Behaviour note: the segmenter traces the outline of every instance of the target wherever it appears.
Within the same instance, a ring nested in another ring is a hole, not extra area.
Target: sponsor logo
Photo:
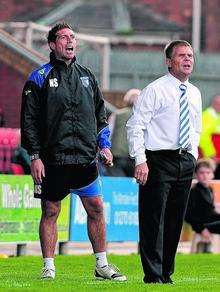
[[[39,73],[39,74],[43,75],[45,71],[44,67],[43,69],[42,69],[38,71]]]
[[[83,77],[80,77],[80,79],[84,87],[88,87],[89,85],[89,77],[87,76]]]
[[[49,79],[49,83],[50,87],[58,87],[58,82],[57,78],[52,78],[54,79]]]

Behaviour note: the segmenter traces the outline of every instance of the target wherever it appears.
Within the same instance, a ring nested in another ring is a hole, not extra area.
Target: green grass
[[[129,280],[125,283],[118,283],[107,281],[97,281],[93,279],[94,260],[93,256],[57,256],[56,261],[56,280],[40,280],[39,275],[41,268],[41,258],[36,256],[16,257],[5,259],[0,259],[0,291],[55,291],[89,291],[131,291],[135,292],[144,291],[194,291],[220,291],[220,255],[199,254],[197,255],[177,255],[176,262],[176,271],[172,278],[176,284],[172,285],[161,285],[155,284],[147,285],[142,282],[143,274],[139,258],[137,255],[123,256],[109,255],[109,262],[116,264],[127,276]]]

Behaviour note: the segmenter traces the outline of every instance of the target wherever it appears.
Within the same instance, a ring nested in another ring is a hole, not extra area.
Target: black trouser
[[[140,241],[140,252],[142,264],[145,275],[165,276],[166,277],[173,273],[175,256],[180,235],[183,221],[185,214],[193,173],[196,161],[190,153],[180,154],[176,151],[163,150],[161,151],[146,151],[147,161],[149,169],[148,179],[146,185],[139,187],[139,219]]]

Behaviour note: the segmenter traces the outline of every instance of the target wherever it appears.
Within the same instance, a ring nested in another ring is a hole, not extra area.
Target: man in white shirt
[[[172,283],[170,276],[174,270],[174,261],[183,221],[194,169],[198,153],[199,138],[201,130],[201,94],[197,87],[191,84],[188,79],[193,70],[194,60],[194,55],[192,47],[188,42],[182,40],[173,41],[165,47],[166,63],[168,67],[168,74],[154,81],[144,88],[133,108],[133,114],[127,123],[127,131],[130,155],[135,159],[135,169],[134,176],[139,184],[139,218],[140,240],[140,251],[145,283]]]

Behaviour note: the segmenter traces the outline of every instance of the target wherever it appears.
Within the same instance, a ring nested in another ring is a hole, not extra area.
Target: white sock
[[[107,265],[108,265],[107,257],[106,252],[100,252],[98,253],[94,253],[96,260],[96,267],[103,267]]]
[[[44,266],[45,268],[54,269],[55,271],[54,258],[43,258]]]

